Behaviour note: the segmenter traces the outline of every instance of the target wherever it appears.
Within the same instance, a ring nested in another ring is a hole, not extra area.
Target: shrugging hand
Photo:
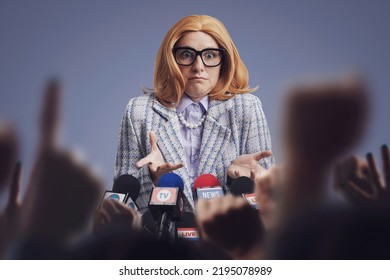
[[[243,199],[239,197],[229,196],[208,200],[198,200],[196,207],[196,218],[199,228],[202,240],[206,242],[210,242],[219,247],[231,257],[235,259],[258,259],[262,257],[261,245],[264,233],[264,229],[259,217],[258,211],[251,206]]]
[[[376,163],[375,158],[372,153],[368,153],[365,160],[353,156],[341,162],[336,166],[335,173],[335,187],[340,190],[351,200],[359,206],[370,206],[389,207],[390,199],[390,149],[384,144],[381,149],[382,160],[384,179],[384,183]]]
[[[156,134],[152,131],[150,131],[149,136],[150,136],[151,152],[145,157],[140,160],[136,163],[136,168],[140,168],[145,165],[148,164],[149,169],[152,180],[155,186],[161,176],[172,171],[180,168],[184,166],[184,163],[175,164],[169,163],[165,163],[162,155],[157,145],[157,141]]]
[[[249,154],[240,156],[235,159],[228,168],[228,176],[234,179],[241,176],[245,176],[254,179],[256,174],[259,174],[264,171],[264,168],[259,164],[259,160],[271,156],[272,152],[268,150],[257,153]]]

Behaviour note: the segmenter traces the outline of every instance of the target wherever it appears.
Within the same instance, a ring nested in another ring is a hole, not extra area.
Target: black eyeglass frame
[[[203,64],[207,67],[216,67],[222,64],[223,61],[225,56],[226,49],[222,48],[206,48],[200,51],[198,51],[190,47],[176,47],[172,50],[176,63],[181,66],[190,66],[196,62],[197,56],[200,56]],[[176,56],[176,52],[181,49],[185,49],[192,50],[195,54],[195,56],[193,62],[189,64],[182,64],[177,61]],[[204,51],[220,51],[222,56],[221,57],[221,62],[216,65],[210,66],[205,63],[202,55]]]

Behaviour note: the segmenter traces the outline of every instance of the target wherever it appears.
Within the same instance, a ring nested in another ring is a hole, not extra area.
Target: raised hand
[[[7,206],[5,207],[4,211],[0,216],[0,259],[6,251],[8,246],[12,243],[13,239],[17,236],[19,232],[20,214],[20,210],[19,195],[21,176],[21,163],[16,163],[13,173],[10,190]]]
[[[12,169],[13,169],[18,152],[18,138],[15,131],[14,127],[10,123],[0,120],[0,191],[7,186],[12,173]]]
[[[257,259],[262,257],[262,250],[261,246],[264,234],[264,229],[259,217],[258,211],[251,206],[243,199],[239,197],[226,196],[224,197],[208,200],[198,200],[196,207],[196,217],[200,232],[203,241],[210,242],[219,247],[234,259]]]
[[[162,155],[157,145],[157,139],[156,134],[151,130],[149,134],[150,138],[151,150],[150,154],[140,160],[136,164],[136,168],[140,168],[145,165],[148,164],[149,169],[152,181],[156,185],[160,177],[165,174],[172,171],[180,168],[185,165],[182,163],[175,164],[171,163],[165,163]]]
[[[268,157],[272,155],[272,151],[266,150],[268,151],[264,151],[257,153],[249,154],[240,156],[235,159],[228,168],[228,176],[234,179],[241,176],[245,176],[254,179],[255,174],[259,174],[264,171],[264,168],[259,164],[259,160]]]
[[[390,184],[390,150],[385,144],[381,149],[383,168],[384,182],[382,178],[376,164],[375,158],[371,153],[367,154],[367,161],[368,161],[371,178],[377,193],[379,199],[383,199],[390,202],[390,190],[389,192]]]
[[[283,166],[275,165],[255,177],[255,189],[256,201],[259,207],[260,216],[264,225],[267,230],[273,228],[278,225],[280,212],[281,202],[281,195],[285,189],[282,189],[286,186],[284,170]]]
[[[376,163],[375,157],[371,153],[367,153],[366,160],[354,157],[351,157],[341,162],[336,166],[335,173],[335,187],[340,190],[351,200],[358,205],[363,206],[370,206],[389,207],[390,199],[390,193],[389,189],[390,185],[390,150],[385,144],[381,148],[382,161],[384,180],[381,176]]]
[[[288,98],[284,126],[286,155],[290,161],[300,165],[304,164],[308,167],[318,166],[323,167],[328,165],[333,160],[339,156],[359,140],[360,135],[362,134],[366,119],[368,108],[368,95],[366,87],[359,77],[346,77],[340,81],[315,85],[306,85],[298,86],[292,89]]]
[[[94,222],[93,224],[94,232],[98,233],[104,230],[114,230],[118,228],[131,232],[139,231],[141,228],[141,223],[142,219],[140,214],[134,210],[119,202],[115,200],[109,199],[105,199],[102,203],[101,207],[95,212]]]
[[[283,133],[285,166],[285,174],[288,185],[283,192],[283,213],[288,214],[298,213],[306,209],[315,207],[326,199],[326,182],[331,170],[333,162],[357,143],[365,125],[368,108],[368,91],[362,79],[357,76],[348,76],[331,82],[303,85],[295,87],[291,90],[287,100]]]
[[[60,101],[61,89],[58,80],[51,80],[47,85],[45,90],[42,110],[40,118],[40,132],[39,151],[45,151],[56,148],[58,143],[58,133],[60,122]]]
[[[97,206],[103,188],[101,183],[92,173],[87,165],[76,160],[72,153],[59,147],[57,140],[60,88],[58,83],[52,81],[45,89],[44,99],[40,125],[41,131],[41,138],[39,142],[37,160],[33,168],[23,206],[24,229],[27,235],[62,242],[66,242],[86,226],[88,221],[92,216],[93,211]]]

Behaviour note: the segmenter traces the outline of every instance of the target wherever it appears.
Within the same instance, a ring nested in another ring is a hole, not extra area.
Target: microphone
[[[121,203],[125,203],[127,195],[122,193],[120,193],[109,191],[106,190],[103,196],[102,200],[100,204],[101,205],[104,200],[109,199],[115,200],[121,202]]]
[[[237,196],[241,196],[245,198],[250,205],[257,209],[258,209],[258,206],[255,198],[254,189],[254,181],[250,178],[245,176],[241,176],[236,179],[231,183],[230,187],[230,191],[232,195]]]
[[[114,182],[112,190],[112,191],[118,193],[127,194],[127,196],[124,202],[128,207],[138,211],[139,208],[135,202],[139,195],[141,187],[141,185],[138,179],[133,176],[128,174],[126,174],[119,176]]]
[[[156,221],[153,216],[149,209],[142,215],[142,228],[144,233],[149,236],[155,236],[157,231],[157,225]]]
[[[182,198],[182,194],[184,187],[184,183],[181,177],[174,173],[168,173],[161,176],[161,177],[157,184],[157,187],[154,187],[151,194],[149,202],[149,209],[152,215],[157,222],[158,220],[157,233],[159,239],[165,238],[168,231],[168,226],[169,222],[174,221],[179,221],[181,218],[181,214],[183,210],[184,206]]]
[[[192,212],[184,212],[182,215],[182,220],[176,224],[176,238],[179,239],[187,241],[199,241],[199,233],[198,231],[194,213]]]
[[[198,177],[194,182],[194,190],[196,191],[196,195],[197,199],[211,199],[219,197],[222,197],[224,194],[223,190],[218,179],[218,178],[211,174],[203,174]]]

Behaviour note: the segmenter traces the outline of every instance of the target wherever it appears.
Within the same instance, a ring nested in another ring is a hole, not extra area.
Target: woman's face
[[[214,67],[205,66],[199,54],[194,63],[188,66],[183,66],[179,65],[180,70],[185,82],[185,93],[195,102],[197,102],[210,93],[217,83],[219,78],[221,65]],[[214,39],[209,35],[203,32],[188,32],[177,42],[176,47],[187,47],[192,48],[198,51],[201,51],[207,48],[217,48],[219,47]]]

